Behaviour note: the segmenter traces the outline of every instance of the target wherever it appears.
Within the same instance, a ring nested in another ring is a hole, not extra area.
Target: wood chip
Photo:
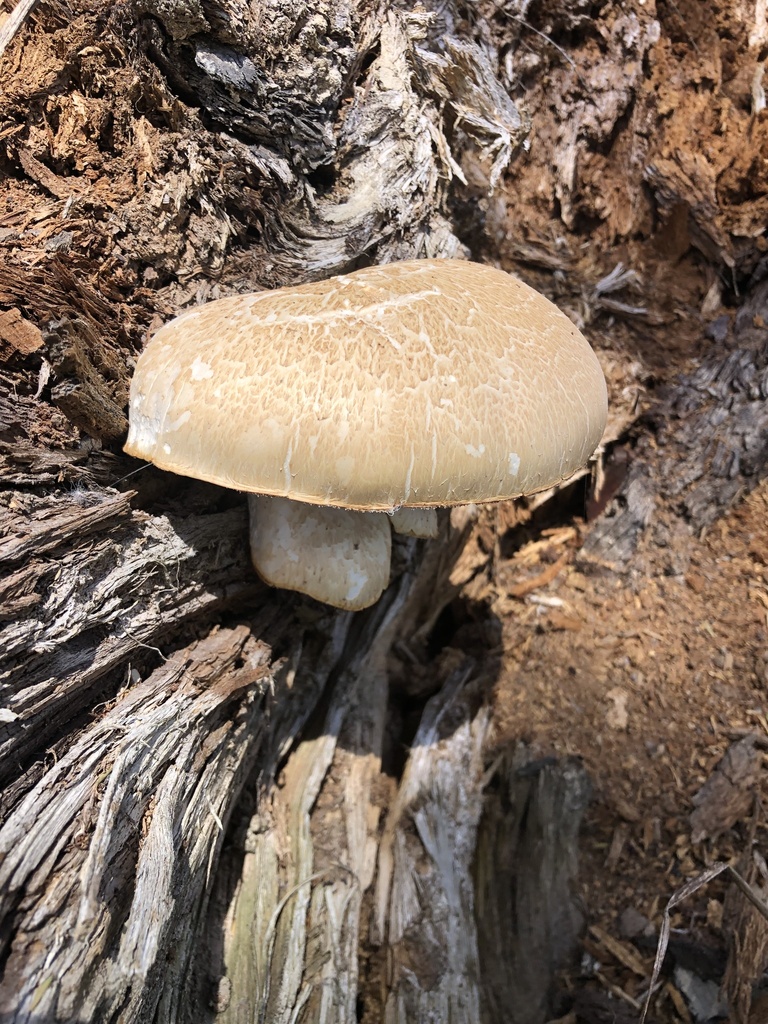
[[[583,622],[576,617],[567,615],[555,609],[550,612],[548,618],[548,622],[552,629],[559,630],[577,631],[582,628]]]
[[[611,701],[612,705],[606,713],[605,719],[608,726],[617,731],[625,731],[628,727],[628,715],[627,704],[629,696],[627,692],[619,687],[613,687],[606,695],[607,699]]]
[[[511,586],[508,590],[509,595],[516,598],[522,598],[555,579],[559,573],[566,564],[570,556],[569,551],[560,557],[557,561],[549,566],[536,576],[529,579],[518,584]]]
[[[81,189],[79,183],[75,185],[57,175],[39,160],[28,150],[22,147],[18,151],[19,161],[26,174],[58,199],[67,199],[70,195],[79,193]]]
[[[606,859],[606,867],[613,871],[621,858],[628,836],[628,831],[626,825],[621,824],[614,829],[610,847]]]
[[[648,976],[649,970],[637,952],[630,946],[614,937],[598,925],[590,925],[589,931],[596,941],[618,961],[634,973],[643,978]]]
[[[23,355],[27,355],[37,350],[43,343],[43,338],[39,329],[23,317],[18,309],[13,308],[7,311],[0,311],[0,340],[10,345],[12,349]]]
[[[620,816],[627,822],[635,824],[641,821],[641,815],[637,808],[621,797],[617,796],[613,798],[613,805]]]
[[[637,1011],[641,1011],[641,1004],[631,996],[622,988],[609,980],[602,972],[597,971],[595,975],[599,982],[615,996],[625,1001]]]
[[[708,837],[714,837],[732,827],[735,822],[749,813],[754,797],[754,790],[760,767],[760,757],[750,736],[748,736],[730,745],[718,767],[693,797],[694,809],[690,816],[693,843],[697,843]]]
[[[692,1019],[690,1013],[683,997],[676,987],[669,983],[664,986],[663,992],[669,996],[679,1017],[687,1024],[692,1024]]]

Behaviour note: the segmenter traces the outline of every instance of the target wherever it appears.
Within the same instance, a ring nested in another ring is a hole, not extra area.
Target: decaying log
[[[355,1021],[382,817],[392,785],[382,774],[391,650],[422,651],[441,610],[471,572],[455,565],[473,519],[447,526],[439,545],[398,544],[394,558],[395,582],[367,616],[333,615],[260,586],[247,563],[244,502],[148,473],[135,481],[139,494],[115,490],[134,467],[108,449],[122,432],[127,377],[153,309],[160,317],[220,293],[216,284],[183,281],[222,270],[225,255],[258,224],[259,243],[240,256],[226,287],[238,290],[324,276],[370,258],[457,254],[464,250],[447,213],[450,184],[466,180],[465,161],[490,190],[526,137],[528,122],[496,79],[493,51],[464,35],[451,8],[405,12],[327,0],[310,10],[292,2],[253,6],[137,3],[116,13],[110,46],[130,46],[133,65],[123,83],[91,39],[97,67],[86,68],[87,38],[76,47],[81,82],[102,74],[114,82],[115,98],[61,92],[59,131],[79,134],[84,116],[111,125],[108,140],[95,126],[106,176],[93,184],[45,160],[33,122],[14,154],[20,170],[49,197],[30,217],[49,258],[0,267],[0,297],[15,317],[2,335],[20,391],[0,409],[0,474],[9,491],[2,505],[2,748],[2,1012],[11,1020],[292,1020],[300,1012],[331,1021]],[[474,712],[465,801],[432,809],[431,828],[446,810],[444,860],[452,829],[465,829],[461,904],[447,890],[439,919],[422,907],[423,925],[436,933],[445,914],[460,928],[472,910],[469,864],[482,779],[486,712]],[[465,767],[466,726],[447,736],[437,760],[448,795],[452,773]],[[145,283],[183,282],[146,297],[147,309],[126,315],[121,289],[137,285],[137,260]],[[95,230],[100,261],[91,276],[71,272],[67,260]],[[450,1006],[466,963],[459,959],[429,1002]],[[30,219],[9,215],[3,238],[22,237]],[[388,927],[380,942],[401,949],[406,938]],[[404,884],[408,865],[398,864],[391,890]],[[99,238],[92,213],[111,226]],[[471,799],[473,821],[459,820]]]
[[[20,769],[42,770],[35,759],[85,713],[130,681],[131,666],[142,663],[142,652],[167,642],[181,627],[251,593],[258,587],[247,561],[246,519],[242,509],[170,522],[169,518],[130,512],[130,494],[84,493],[65,498],[61,495],[39,499],[29,495],[12,501],[2,516],[4,538],[1,549],[3,611],[0,626],[0,671],[7,717],[0,739],[0,778],[12,790],[3,794],[6,805],[27,785]]]
[[[174,656],[148,678],[123,692],[99,721],[85,728],[63,757],[50,766],[9,815],[2,830],[0,880],[3,918],[14,920],[14,929],[4,931],[5,974],[0,1007],[13,1020],[108,1020],[118,1013],[125,1019],[151,1020],[174,975],[182,974],[196,943],[195,914],[189,911],[199,905],[239,787],[267,731],[270,686],[281,688],[280,677],[270,680],[269,649],[243,628],[216,633]]]
[[[381,736],[387,699],[386,655],[402,619],[408,588],[406,579],[368,619],[363,633],[351,643],[346,630],[336,640],[348,639],[334,668],[335,684],[315,729],[289,756],[282,771],[280,789],[273,789],[268,772],[263,774],[255,816],[241,827],[244,860],[236,889],[226,910],[221,977],[228,979],[226,1003],[221,1009],[225,1021],[259,1020],[280,1022],[295,1019],[301,1007],[313,1020],[356,1020],[361,903],[374,875],[378,813],[371,792],[379,780]],[[222,876],[217,886],[223,908],[227,875]]]
[[[573,901],[578,828],[588,792],[584,771],[577,764],[527,768],[522,754],[508,770],[497,768],[487,775],[488,713],[472,662],[466,658],[427,705],[397,789],[381,778],[382,726],[387,699],[386,653],[409,617],[409,601],[401,588],[389,607],[368,622],[369,641],[340,674],[317,735],[303,741],[286,761],[278,791],[262,792],[255,814],[239,826],[234,879],[224,867],[211,906],[219,905],[226,937],[218,975],[211,980],[222,1021],[291,1021],[300,1012],[318,1021],[507,1020],[536,1020],[550,1005],[552,978],[572,948],[579,921]],[[525,915],[505,914],[506,900],[521,901]],[[496,892],[500,872],[509,895],[500,901]],[[204,962],[217,962],[205,949]],[[483,797],[490,780],[493,793]]]
[[[725,345],[703,359],[695,369],[661,391],[645,415],[646,430],[638,435],[623,488],[606,516],[596,526],[585,543],[583,554],[621,566],[629,561],[645,528],[651,523],[657,502],[664,502],[676,510],[684,527],[698,531],[712,524],[740,495],[750,492],[768,472],[768,281],[761,281],[746,298],[732,324],[729,317],[711,327]],[[658,447],[662,447],[664,458],[658,458]]]
[[[496,749],[487,706],[494,658],[435,657],[429,652],[443,609],[485,571],[489,546],[465,547],[474,513],[455,511],[434,544],[396,543],[392,584],[377,607],[354,618],[263,587],[248,565],[244,498],[136,468],[119,450],[130,365],[152,322],[219,295],[317,278],[371,261],[468,253],[480,220],[497,249],[472,254],[495,261],[504,252],[553,269],[576,267],[559,235],[583,218],[603,219],[606,239],[645,230],[651,191],[670,224],[679,216],[682,170],[648,129],[652,97],[643,75],[660,26],[649,10],[618,11],[598,42],[608,56],[583,71],[546,33],[537,34],[553,65],[518,44],[529,4],[506,5],[471,26],[452,3],[377,6],[361,1],[133,0],[98,18],[89,8],[64,27],[41,16],[29,46],[16,39],[4,56],[3,157],[27,190],[24,201],[0,215],[1,392],[0,405],[0,1019],[11,1024],[298,1021],[541,1021],[549,1011],[552,981],[579,923],[570,897],[587,782],[575,763],[535,765]],[[714,352],[648,412],[655,439],[638,431],[627,483],[589,538],[584,556],[624,561],[652,519],[657,495],[675,496],[682,516],[699,529],[762,474],[765,427],[765,300],[755,226],[765,203],[726,211],[710,226],[709,167],[703,164],[684,233],[755,277],[725,357]],[[498,187],[511,162],[521,192],[536,196],[518,222],[555,199],[560,208],[556,260],[533,225],[525,237],[507,237]],[[630,123],[632,160],[616,194],[581,188],[583,167],[622,147],[621,122]],[[532,127],[513,97],[528,90],[539,112],[555,110],[556,137],[514,165]],[[551,27],[589,47],[604,27],[578,7],[550,5]],[[401,694],[422,701],[420,725],[405,737],[393,707]]]
[[[578,870],[578,830],[590,797],[591,784],[579,759],[549,760],[542,763],[528,761],[523,748],[513,756],[506,755],[496,767],[486,789],[474,866],[479,946],[481,950],[483,1021],[502,1021],[513,1006],[515,1022],[532,1024],[547,1019],[552,1007],[554,977],[569,962],[582,921],[573,889]]]
[[[198,6],[141,0],[135,5],[146,34],[147,52],[180,96],[194,98],[218,131],[203,131],[180,157],[171,198],[166,187],[126,203],[121,214],[128,238],[141,237],[142,249],[150,245],[153,264],[185,265],[197,256],[204,266],[218,269],[235,227],[231,213],[233,199],[248,217],[246,201],[256,186],[266,251],[252,254],[259,283],[283,284],[339,272],[375,249],[379,263],[415,255],[455,255],[464,249],[446,215],[445,202],[450,182],[465,179],[461,161],[468,152],[492,185],[528,135],[528,122],[499,83],[486,49],[457,36],[456,18],[450,7],[442,8],[443,21],[427,9],[380,8],[344,0],[325,0],[311,5],[284,0],[245,11],[235,4],[212,5],[207,16]],[[245,178],[245,195],[225,196],[210,169],[230,161]],[[158,212],[163,235],[145,230]],[[181,219],[188,229],[183,244],[174,228]],[[368,63],[364,86],[356,83],[363,63]],[[199,202],[208,208],[205,220],[195,212]]]

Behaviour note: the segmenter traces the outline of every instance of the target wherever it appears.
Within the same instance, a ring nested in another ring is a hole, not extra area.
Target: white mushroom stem
[[[271,497],[250,494],[249,498],[251,555],[253,564],[259,575],[270,585],[300,592],[340,609],[357,611],[374,604],[390,581],[391,530],[388,515],[313,505],[281,497]]]
[[[434,508],[400,507],[390,515],[392,527],[396,533],[414,538],[431,539],[437,537],[438,531],[437,510]]]

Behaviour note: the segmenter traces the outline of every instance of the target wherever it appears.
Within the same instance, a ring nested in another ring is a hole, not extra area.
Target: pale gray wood
[[[130,666],[148,655],[185,621],[206,615],[260,589],[248,564],[245,508],[217,514],[172,519],[130,511],[130,495],[96,491],[39,498],[29,494],[18,500],[18,509],[0,512],[0,521],[5,537],[0,543],[0,596],[4,606],[0,625],[0,702],[10,720],[0,728],[0,777],[7,785],[65,726],[94,705],[94,687],[107,682],[107,694],[129,681]],[[22,590],[21,608],[13,601]]]

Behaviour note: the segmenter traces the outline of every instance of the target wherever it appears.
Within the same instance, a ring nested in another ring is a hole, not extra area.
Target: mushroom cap
[[[551,487],[583,466],[601,439],[607,412],[606,385],[596,357],[585,338],[555,305],[518,279],[494,268],[460,260],[437,259],[393,263],[302,286],[229,297],[190,309],[157,331],[139,358],[131,386],[129,435],[125,450],[164,469],[246,491],[287,497],[309,503],[367,510],[415,506],[440,506],[505,499]]]

